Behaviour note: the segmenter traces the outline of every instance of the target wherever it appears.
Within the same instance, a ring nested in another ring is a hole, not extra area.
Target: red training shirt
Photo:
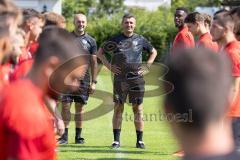
[[[207,48],[215,52],[218,52],[218,45],[217,43],[212,41],[212,37],[210,33],[208,33],[208,32],[200,36],[197,44],[198,47],[202,47]]]
[[[21,63],[17,66],[15,68],[14,72],[11,74],[10,79],[11,81],[15,81],[16,80],[24,77],[28,74],[32,67],[34,61],[33,59],[30,59],[26,60]]]
[[[36,52],[38,48],[39,44],[36,40],[35,42],[30,43],[27,48],[29,49],[27,50],[31,53],[32,57],[33,57]]]
[[[224,50],[226,54],[227,52],[227,54],[231,61],[232,65],[232,76],[235,77],[240,77],[240,42],[236,41],[233,41],[229,43],[225,46]]]
[[[32,57],[31,53],[26,49],[28,48],[22,48],[21,51],[22,51],[21,55],[20,55],[18,60],[18,64],[23,62],[23,61],[31,59]]]
[[[191,32],[188,31],[188,27],[186,26],[185,26],[180,30],[179,30],[178,34],[177,34],[173,43],[173,45],[172,52],[176,52],[178,50],[176,49],[183,48],[193,48],[195,47],[195,43],[193,35],[192,36]]]
[[[240,42],[236,41],[232,41],[225,46],[224,50],[227,55],[229,58],[232,64],[232,76],[235,77],[240,77]],[[228,115],[232,117],[240,117],[240,93],[235,101],[236,102],[232,102]]]
[[[52,160],[56,158],[54,149],[55,151],[56,144],[55,140],[53,127],[49,120],[49,113],[44,103],[43,99],[43,95],[42,91],[38,88],[29,80],[25,79],[26,80],[19,80],[7,86],[2,90],[0,102],[0,143],[0,160],[5,160],[8,158],[12,158],[20,160]]]

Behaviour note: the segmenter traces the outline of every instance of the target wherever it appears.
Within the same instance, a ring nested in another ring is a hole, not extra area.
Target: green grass
[[[84,122],[84,125],[82,135],[87,142],[83,145],[75,145],[74,143],[75,129],[74,122],[71,122],[69,132],[69,144],[60,146],[58,148],[58,160],[68,160],[83,159],[87,160],[91,159],[104,160],[112,160],[116,159],[127,160],[140,160],[138,159],[147,160],[178,160],[174,157],[171,154],[178,149],[176,141],[172,135],[168,124],[164,121],[159,121],[159,113],[162,113],[162,102],[163,96],[161,96],[161,84],[159,89],[155,82],[155,84],[149,84],[147,79],[146,90],[147,91],[156,89],[160,91],[154,97],[146,92],[146,97],[144,100],[145,127],[144,132],[144,141],[146,145],[146,150],[137,149],[135,148],[136,136],[134,125],[129,116],[133,114],[130,106],[126,104],[123,116],[122,130],[121,135],[121,148],[116,150],[111,149],[110,146],[113,138],[112,133],[112,116],[113,112],[111,110],[113,105],[111,96],[112,90],[112,85],[110,73],[103,68],[98,78],[98,82],[96,95],[90,98],[85,112],[88,112],[87,116],[96,118]],[[150,78],[157,76],[162,71],[157,67],[152,67]],[[96,117],[97,114],[110,110],[111,111],[99,117]],[[94,109],[101,105],[95,113],[90,111]],[[74,114],[74,107],[72,107],[72,111]],[[102,98],[104,98],[104,103],[102,99]],[[104,95],[107,91],[108,93]]]

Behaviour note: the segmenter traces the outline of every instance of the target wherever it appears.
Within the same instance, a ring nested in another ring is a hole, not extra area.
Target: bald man
[[[235,36],[234,29],[234,23],[235,23],[232,18],[228,13],[223,13],[215,15],[211,29],[211,33],[214,41],[216,41],[221,47],[222,45],[222,49],[227,55],[232,63],[232,76],[234,80],[233,83],[233,87],[231,99],[231,107],[229,112],[229,116],[232,117],[233,123],[233,131],[235,143],[238,150],[240,151],[240,98],[240,42],[237,41]]]
[[[74,116],[76,127],[75,143],[77,144],[81,144],[85,143],[83,138],[81,136],[83,120],[83,110],[84,112],[83,106],[86,105],[88,100],[89,94],[93,94],[95,90],[97,81],[96,82],[97,72],[97,55],[96,57],[97,47],[96,42],[94,38],[93,38],[85,32],[85,30],[87,26],[87,19],[85,15],[83,14],[76,14],[74,17],[74,24],[75,28],[73,32],[72,33],[75,37],[78,42],[78,43],[83,49],[87,51],[87,54],[91,55],[90,62],[89,61],[91,68],[91,77],[89,71],[88,71],[84,77],[80,77],[77,79],[81,85],[81,86],[78,91],[74,93],[70,92],[66,95],[62,95],[62,116],[64,121],[65,127],[65,132],[59,140],[59,144],[67,144],[68,142],[68,133],[69,123],[71,118],[71,114],[70,109],[72,102],[75,102],[75,118]]]

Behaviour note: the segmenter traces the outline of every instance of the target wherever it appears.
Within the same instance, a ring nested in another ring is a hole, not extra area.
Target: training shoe
[[[120,143],[118,141],[114,141],[111,146],[113,149],[116,149],[120,147]]]
[[[59,145],[68,144],[68,140],[64,137],[60,137],[57,142]]]
[[[75,144],[84,144],[85,143],[84,138],[80,138],[82,137],[78,138],[75,138]]]
[[[145,148],[145,146],[143,141],[138,141],[136,144],[136,148],[146,149]]]

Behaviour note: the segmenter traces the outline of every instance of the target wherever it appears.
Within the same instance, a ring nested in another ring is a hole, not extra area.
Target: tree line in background
[[[85,13],[88,17],[88,24],[87,31],[92,37],[96,38],[98,46],[101,46],[108,38],[121,32],[121,19],[124,13],[129,12],[135,15],[137,20],[136,32],[142,35],[148,39],[158,51],[158,58],[155,60],[160,62],[169,51],[172,42],[175,35],[177,31],[174,24],[173,19],[174,10],[178,7],[183,6],[187,8],[191,11],[194,11],[195,7],[200,6],[220,6],[222,1],[223,0],[172,0],[171,4],[171,8],[167,8],[161,7],[156,11],[148,11],[144,9],[135,7],[133,8],[127,8],[124,4],[124,0],[63,0],[63,14],[67,20],[67,27],[70,31],[73,30],[73,15],[76,13]],[[146,61],[147,55],[142,59]]]

